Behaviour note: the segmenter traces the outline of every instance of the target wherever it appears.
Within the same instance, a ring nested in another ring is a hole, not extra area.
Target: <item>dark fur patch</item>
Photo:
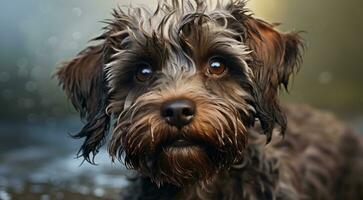
[[[331,156],[339,153],[323,145],[311,149],[288,136],[285,142],[281,143],[271,140],[275,131],[284,134],[287,127],[286,116],[278,101],[278,91],[282,86],[287,90],[290,77],[298,71],[303,47],[302,40],[298,33],[282,33],[276,30],[274,25],[255,18],[245,7],[245,1],[238,0],[225,3],[219,2],[213,6],[203,1],[162,1],[154,12],[141,8],[131,8],[126,11],[119,9],[114,10],[114,19],[108,21],[103,34],[94,40],[100,43],[87,48],[71,61],[63,64],[57,74],[60,84],[86,124],[75,138],[86,138],[78,154],[91,163],[108,134],[111,118],[115,122],[109,145],[109,152],[113,160],[122,160],[128,168],[134,169],[147,178],[141,181],[143,192],[140,197],[153,195],[167,199],[173,198],[188,199],[202,198],[207,199],[236,199],[242,196],[247,199],[300,199],[305,192],[319,199],[331,196],[326,191],[336,186],[327,184],[333,181],[329,176],[336,171],[336,166],[327,164]],[[190,123],[182,127],[175,127],[168,124],[161,114],[161,108],[164,102],[178,99],[186,99],[195,103],[196,110]],[[211,74],[209,70],[210,60],[219,59],[227,69],[220,74]],[[146,65],[153,72],[149,79],[141,81],[136,76],[140,68]],[[176,147],[171,144],[179,140],[185,141],[190,145],[186,147]],[[293,155],[298,156],[296,149],[303,151],[296,163],[286,159]],[[161,189],[146,189],[150,181],[157,184]],[[266,141],[273,144],[271,152],[263,149]],[[297,173],[300,169],[308,177],[304,179]],[[289,153],[280,149],[288,149],[295,153]],[[316,166],[323,166],[324,170],[316,169]],[[314,139],[303,138],[314,143]],[[297,182],[302,179],[304,184]],[[266,139],[263,143],[261,137]],[[301,164],[305,162],[312,165]]]

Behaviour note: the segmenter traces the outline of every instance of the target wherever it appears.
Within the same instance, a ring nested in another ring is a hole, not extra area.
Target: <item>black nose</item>
[[[161,107],[161,114],[164,118],[170,125],[175,126],[179,128],[188,124],[191,122],[194,116],[195,112],[195,104],[193,101],[186,99],[175,99],[177,100],[168,101],[164,103]]]

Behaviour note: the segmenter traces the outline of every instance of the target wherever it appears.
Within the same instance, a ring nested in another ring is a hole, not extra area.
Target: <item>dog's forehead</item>
[[[194,6],[191,3],[189,6],[171,5],[164,3],[153,13],[145,9],[131,9],[126,17],[129,23],[126,29],[127,35],[121,43],[128,47],[132,43],[144,49],[150,48],[150,51],[162,51],[164,62],[168,62],[169,66],[173,66],[186,67],[194,64],[195,61],[206,54],[212,49],[223,46],[244,54],[246,48],[242,43],[241,34],[230,28],[230,22],[234,20],[229,11],[224,7],[220,5],[213,7],[206,7],[202,10],[198,7],[203,6],[198,4]]]
[[[213,5],[212,1],[207,4],[203,1],[197,1],[193,3],[190,1],[174,1],[165,1],[159,2],[158,6],[154,12],[151,11],[144,7],[128,8],[127,12],[121,11],[115,11],[114,16],[115,18],[110,29],[113,29],[111,37],[118,36],[122,38],[121,44],[126,47],[131,42],[135,42],[144,45],[152,40],[154,41],[154,45],[158,43],[170,47],[169,49],[180,46],[180,42],[192,43],[198,40],[207,40],[217,36],[222,37],[222,36],[233,37],[233,31],[228,29],[229,21],[234,18],[231,14],[226,5],[221,4]]]

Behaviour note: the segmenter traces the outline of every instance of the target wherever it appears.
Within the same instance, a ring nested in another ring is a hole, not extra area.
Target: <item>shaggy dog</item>
[[[186,1],[160,2],[156,10],[152,12],[144,8],[115,9],[113,14],[114,19],[108,21],[103,34],[94,39],[96,43],[83,50],[76,58],[62,65],[57,74],[60,84],[86,124],[75,137],[85,139],[80,151],[80,156],[92,163],[99,149],[105,142],[112,122],[113,128],[109,143],[109,152],[113,160],[122,160],[128,168],[138,171],[139,175],[123,194],[123,199],[354,199],[363,199],[362,140],[330,115],[300,106],[279,106],[278,91],[281,87],[287,88],[290,76],[298,70],[303,45],[299,33],[282,33],[276,30],[274,25],[253,17],[245,7],[245,2],[241,0],[212,4],[198,0],[194,2]]]

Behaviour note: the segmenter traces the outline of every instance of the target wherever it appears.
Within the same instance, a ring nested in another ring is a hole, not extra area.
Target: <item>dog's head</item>
[[[238,0],[211,6],[202,1],[191,2],[175,1],[171,3],[160,3],[154,13],[141,8],[131,8],[127,11],[114,10],[114,19],[109,21],[103,34],[95,39],[100,43],[87,48],[71,61],[64,64],[57,73],[61,85],[86,124],[76,137],[85,139],[79,154],[91,162],[106,138],[111,120],[116,119],[109,144],[109,151],[112,157],[123,160],[128,167],[139,171],[157,183],[167,182],[178,185],[189,184],[199,180],[207,180],[220,170],[225,169],[242,159],[247,142],[247,130],[258,120],[268,141],[271,139],[272,129],[277,128],[283,133],[286,126],[286,120],[279,106],[277,95],[280,86],[287,87],[290,75],[296,71],[300,56],[301,41],[297,33],[281,33],[275,30],[273,25],[254,18],[246,11],[244,1]]]

